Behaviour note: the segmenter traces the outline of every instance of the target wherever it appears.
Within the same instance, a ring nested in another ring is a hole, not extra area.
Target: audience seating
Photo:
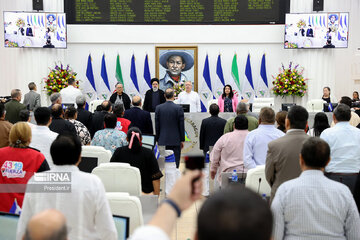
[[[82,161],[80,162],[79,169],[83,171],[91,173],[92,169],[96,167],[102,163],[109,163],[112,156],[111,151],[107,150],[103,147],[99,146],[82,146],[82,150],[81,155]]]
[[[274,109],[275,105],[274,104],[274,98],[255,98],[253,99],[252,108],[252,112],[260,112],[261,108],[265,107],[269,107]]]
[[[107,192],[106,196],[109,202],[111,211],[113,215],[117,215],[129,217],[130,219],[130,235],[133,233],[136,228],[142,225],[143,225],[143,219],[142,208],[141,203],[138,197],[132,196],[131,197],[128,193],[120,192]]]
[[[135,167],[130,166],[130,164],[126,163],[102,163],[97,167],[93,169],[92,173],[98,176],[102,181],[104,185],[106,192],[123,192],[128,193],[133,196],[140,196],[141,192],[141,178],[139,169]]]
[[[307,102],[307,106],[306,107],[308,112],[322,112],[324,107],[324,100],[320,99],[312,99]]]
[[[97,107],[97,106],[101,105],[104,100],[94,100],[90,102],[89,107],[89,111],[93,113],[94,113]]]
[[[271,188],[266,179],[265,174],[265,165],[260,165],[255,168],[248,170],[247,175],[246,181],[245,182],[245,186],[257,192],[262,195],[262,194],[266,194],[266,196],[270,196],[271,190]]]

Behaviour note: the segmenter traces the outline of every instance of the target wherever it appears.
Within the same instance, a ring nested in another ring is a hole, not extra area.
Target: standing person
[[[244,115],[248,120],[248,130],[251,131],[257,128],[258,126],[258,120],[254,117],[249,115],[248,112],[248,108],[246,103],[242,102],[239,102],[236,109],[236,114],[239,115]],[[233,131],[234,127],[234,123],[235,117],[228,119],[226,124],[224,128],[224,134]]]
[[[0,102],[0,148],[5,147],[9,145],[9,137],[10,129],[12,128],[13,124],[12,124],[8,121],[5,120],[5,108],[4,104]]]
[[[118,82],[115,86],[115,88],[116,92],[112,94],[109,100],[112,104],[123,104],[125,109],[125,110],[130,109],[130,104],[131,102],[129,97],[124,91],[123,84],[119,83]]]
[[[125,118],[132,122],[131,123],[130,127],[137,127],[141,130],[143,134],[148,134],[153,135],[153,127],[150,113],[147,111],[141,109],[141,103],[142,105],[141,97],[139,96],[134,96],[132,99],[132,103],[133,107],[125,111],[124,115],[124,119]]]
[[[26,109],[26,106],[20,103],[22,97],[21,90],[19,89],[13,89],[11,92],[11,100],[5,104],[5,112],[6,110],[5,120],[6,120],[13,124],[18,123],[16,122],[20,121],[20,117],[19,114],[21,110]]]
[[[152,89],[150,89],[146,92],[144,101],[143,110],[150,112],[155,112],[156,106],[157,106],[165,102],[166,100],[165,101],[164,91],[160,89],[159,88],[159,79],[155,78],[154,77],[151,81]]]
[[[190,81],[186,81],[185,84],[185,91],[181,92],[178,97],[177,103],[182,104],[189,104],[190,106],[190,112],[201,112],[201,107],[199,94],[196,92],[192,91],[192,82]]]
[[[326,114],[322,112],[319,112],[315,115],[313,128],[310,129],[307,134],[310,136],[315,137],[320,137],[321,133],[326,129],[330,127],[327,116]]]
[[[330,103],[336,103],[338,102],[336,98],[334,96],[330,96],[331,92],[330,88],[328,87],[324,87],[323,90],[323,94],[322,98],[325,102]]]
[[[76,80],[73,78],[69,78],[68,81],[68,85],[67,87],[62,89],[60,92],[62,98],[62,102],[65,104],[74,104],[75,106],[76,97],[81,96],[82,94],[81,90],[78,89],[76,85]]]
[[[199,146],[201,150],[203,150],[205,156],[209,150],[209,146],[214,146],[216,142],[223,134],[224,129],[226,122],[226,120],[219,117],[218,118],[219,110],[219,106],[215,103],[210,105],[209,110],[209,111],[211,115],[212,116],[202,120],[201,126],[200,129]]]
[[[301,172],[299,161],[299,155],[301,151],[302,143],[310,137],[305,132],[306,127],[309,114],[305,108],[301,106],[292,106],[288,113],[285,123],[287,131],[284,136],[272,141],[268,145],[268,150],[266,159],[265,170],[266,179],[271,187],[271,202],[274,197],[277,189],[283,182],[290,180],[299,176]]]
[[[77,120],[84,124],[89,131],[91,130],[92,126],[92,118],[93,114],[89,111],[85,109],[86,101],[86,99],[84,95],[81,95],[76,97],[77,111],[78,112],[76,121]]]
[[[236,108],[238,104],[238,100],[234,93],[233,93],[231,85],[225,85],[223,89],[223,94],[219,97],[218,101],[219,109],[220,107],[220,112],[236,112]]]
[[[174,91],[171,87],[165,90],[165,94],[166,102],[156,107],[155,116],[156,140],[160,146],[166,146],[166,149],[173,150],[174,152],[176,164],[178,169],[180,163],[181,149],[183,148],[185,139],[184,118],[184,113],[182,107],[177,105],[173,103],[174,99]]]
[[[287,116],[287,111],[281,111],[277,113],[275,119],[276,117],[276,122],[278,127],[276,128],[278,129],[285,133],[286,133],[285,120]]]
[[[23,103],[27,108],[30,111],[34,111],[36,108],[41,106],[40,98],[40,94],[36,93],[37,89],[37,87],[35,83],[33,82],[31,82],[28,84],[29,92],[25,94]]]
[[[131,123],[131,121],[123,117],[124,115],[124,108],[123,104],[116,104],[113,109],[113,113],[115,114],[117,118],[117,122],[116,129],[120,131],[123,131],[126,135],[129,127]]]

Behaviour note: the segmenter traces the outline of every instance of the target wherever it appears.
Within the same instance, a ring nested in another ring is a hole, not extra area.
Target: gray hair
[[[81,106],[85,105],[86,101],[86,99],[84,95],[79,95],[78,97],[77,95],[75,102],[76,100],[76,104],[79,106]]]
[[[50,100],[53,104],[61,97],[60,93],[53,93],[52,95],[51,93]]]
[[[11,92],[11,98],[16,98],[20,96],[21,92],[21,90],[19,89],[13,89]]]
[[[246,103],[241,102],[239,103],[238,104],[236,110],[236,111],[238,114],[242,113],[246,113],[248,112],[247,105]]]

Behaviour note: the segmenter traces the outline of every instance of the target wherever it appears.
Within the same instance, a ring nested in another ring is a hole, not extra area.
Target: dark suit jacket
[[[24,98],[24,102],[23,103],[27,108],[30,111],[34,111],[36,108],[41,106],[40,99],[40,94],[39,94],[34,91],[29,91],[29,92],[25,94]]]
[[[177,105],[171,101],[166,101],[166,102],[156,107],[155,114],[156,139],[159,145],[166,146],[180,146],[181,142],[185,141],[184,116],[183,110],[181,106]]]
[[[131,101],[128,95],[124,92],[122,94],[122,99],[124,106],[125,110],[130,109],[130,105]],[[118,94],[116,92],[112,94],[109,100],[112,104],[115,104],[117,97]]]
[[[49,126],[49,128],[50,130],[59,134],[65,134],[63,133],[70,134],[77,136],[77,133],[74,125],[68,121],[61,118],[53,118],[51,123]]]
[[[91,130],[89,130],[91,135],[91,137],[92,139],[94,135],[96,132],[96,131],[104,129],[104,116],[109,112],[103,111],[99,112],[95,112],[92,118],[92,123]]]
[[[277,189],[283,182],[299,177],[301,171],[299,161],[299,156],[304,141],[305,141],[310,137],[303,130],[299,129],[294,130],[286,133],[286,135],[270,142],[268,145],[268,150],[266,160],[265,172],[266,178],[272,188],[271,189],[271,202],[274,197]]]
[[[155,108],[152,107],[152,98],[153,90],[151,89],[146,92],[144,102],[143,109],[146,111],[151,112],[155,112]],[[164,103],[166,100],[164,95],[164,91],[160,89],[158,90],[159,94],[159,100],[160,104]]]
[[[26,109],[26,106],[20,103],[19,101],[12,99],[7,103],[5,104],[5,108],[6,112],[5,119],[6,120],[13,124],[14,124],[21,120],[20,119],[19,114],[21,110]]]
[[[129,128],[132,127],[137,127],[141,130],[142,134],[153,134],[153,127],[150,113],[141,109],[137,107],[133,107],[127,110],[126,110],[123,117],[131,121]]]
[[[209,146],[214,146],[216,142],[223,134],[225,125],[227,121],[217,116],[212,116],[202,120],[202,123],[200,129],[200,134],[199,141],[200,149],[201,149],[205,152],[209,151]]]
[[[78,115],[76,120],[77,120],[84,124],[89,131],[91,130],[92,122],[92,118],[93,114],[89,111],[82,108],[78,108],[77,111],[78,111]]]

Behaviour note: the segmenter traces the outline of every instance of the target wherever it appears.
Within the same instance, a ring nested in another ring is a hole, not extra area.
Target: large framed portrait
[[[174,85],[183,83],[186,81],[190,81],[193,83],[193,87],[194,91],[198,91],[198,66],[197,62],[198,56],[198,50],[197,46],[156,46],[156,76],[160,81],[160,89],[164,90],[170,87],[174,87]]]

